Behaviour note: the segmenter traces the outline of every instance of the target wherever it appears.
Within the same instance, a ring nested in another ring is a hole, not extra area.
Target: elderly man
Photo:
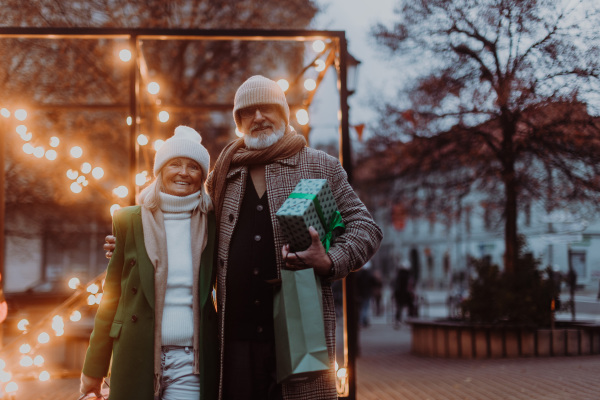
[[[262,76],[252,76],[241,85],[235,95],[233,114],[237,128],[245,136],[232,142],[222,151],[206,185],[215,205],[218,230],[216,266],[221,354],[221,373],[220,396],[226,400],[241,399],[337,399],[334,365],[335,357],[335,314],[331,282],[343,278],[366,263],[379,247],[383,234],[348,182],[346,174],[337,159],[323,152],[306,147],[306,140],[289,125],[289,108],[284,93],[275,82]],[[293,269],[312,267],[322,279],[323,315],[331,367],[328,373],[310,382],[277,385],[275,377],[275,360],[273,324],[273,289],[266,281],[277,278],[283,267]],[[312,244],[306,251],[290,253],[275,215],[300,179],[327,179],[346,227],[345,232],[335,240],[327,253],[320,241],[317,231],[311,227]]]

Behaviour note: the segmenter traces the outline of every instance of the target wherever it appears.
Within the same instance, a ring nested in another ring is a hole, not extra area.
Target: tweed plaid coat
[[[329,255],[332,260],[335,272],[332,280],[324,281],[322,286],[324,322],[331,367],[329,373],[313,381],[307,383],[283,385],[283,396],[285,400],[298,399],[312,400],[327,399],[337,399],[334,365],[335,361],[335,312],[331,281],[343,278],[351,272],[360,268],[371,258],[378,248],[382,239],[382,232],[373,219],[348,182],[346,174],[338,160],[323,152],[305,146],[299,153],[286,159],[276,161],[266,166],[267,191],[276,252],[278,273],[285,264],[280,252],[286,240],[274,215],[301,179],[327,179],[346,227],[345,233],[338,237],[329,250]],[[224,339],[226,287],[226,282],[230,243],[239,216],[240,208],[249,174],[247,167],[234,167],[228,172],[221,216],[216,264],[217,274],[217,300],[219,315],[219,335],[221,368],[220,372],[219,399],[222,395],[224,354],[227,350]],[[213,174],[210,175],[207,185],[211,196]]]

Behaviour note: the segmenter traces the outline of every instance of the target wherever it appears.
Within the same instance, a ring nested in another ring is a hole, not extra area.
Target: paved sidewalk
[[[600,370],[600,356],[592,356],[482,360],[460,360],[414,356],[410,354],[410,328],[404,325],[397,331],[390,324],[374,322],[370,327],[362,329],[360,334],[361,348],[361,355],[357,360],[357,399],[364,400],[493,400],[499,399],[539,400],[585,400],[600,399],[600,380],[597,375]]]

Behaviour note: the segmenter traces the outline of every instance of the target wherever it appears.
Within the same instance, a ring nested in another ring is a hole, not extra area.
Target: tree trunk
[[[505,270],[508,274],[514,272],[518,256],[517,223],[517,193],[514,172],[507,174],[504,179],[505,189],[505,254],[504,258]]]

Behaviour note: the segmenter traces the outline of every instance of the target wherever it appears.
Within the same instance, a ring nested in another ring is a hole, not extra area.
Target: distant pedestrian
[[[416,311],[414,303],[414,280],[410,273],[409,269],[406,266],[402,265],[398,268],[396,279],[394,283],[394,290],[393,294],[396,305],[395,326],[397,329],[402,321],[403,311],[405,307],[408,309],[408,316],[416,316]]]

